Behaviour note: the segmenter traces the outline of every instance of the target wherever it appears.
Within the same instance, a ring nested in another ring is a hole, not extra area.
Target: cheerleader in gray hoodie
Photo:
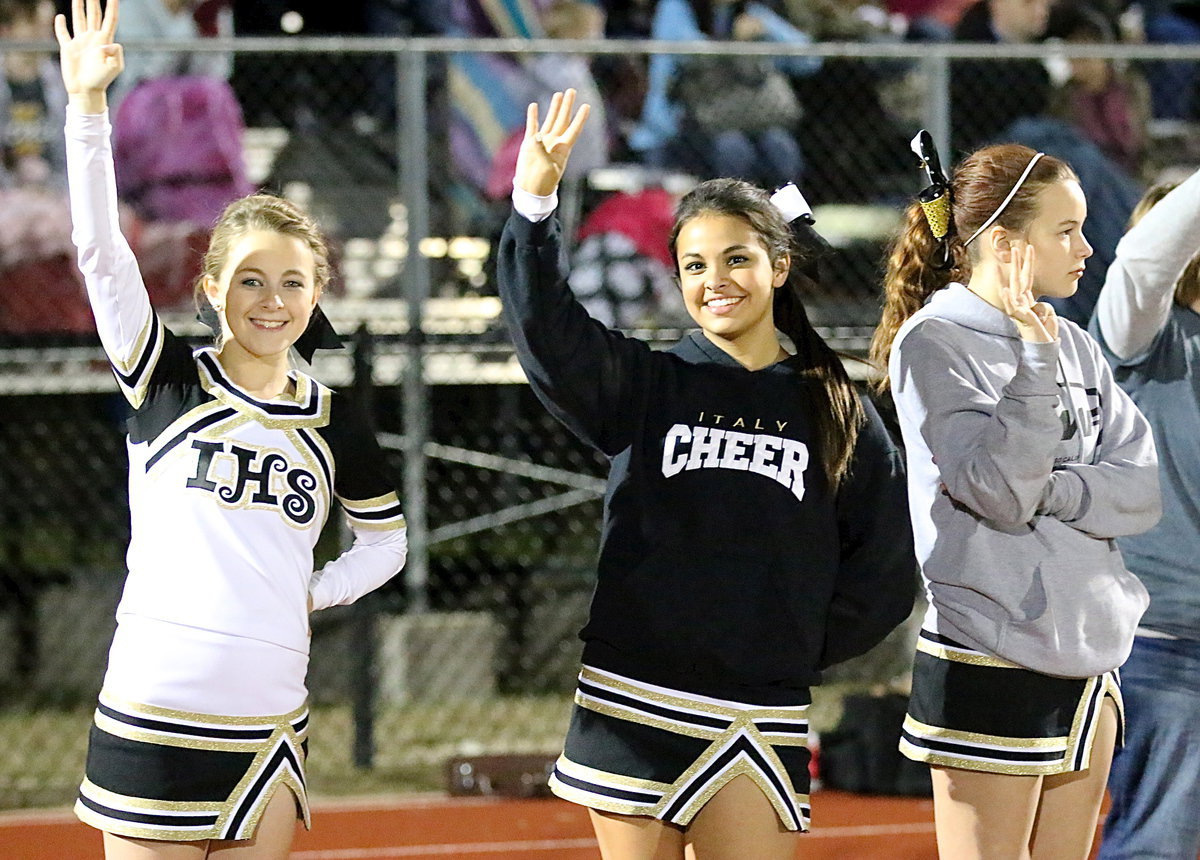
[[[1082,232],[1087,206],[1076,176],[1065,162],[1014,143],[983,148],[960,163],[951,182],[943,175],[927,133],[913,140],[932,184],[908,210],[905,227],[891,250],[885,282],[886,304],[871,352],[886,365],[906,448],[910,504],[917,554],[930,604],[915,654],[912,697],[902,732],[901,751],[932,767],[937,837],[941,856],[956,858],[1087,858],[1116,739],[1121,735],[1121,698],[1115,670],[1126,660],[1148,597],[1141,583],[1127,570],[1114,538],[1147,530],[1161,515],[1156,456],[1150,426],[1114,380],[1096,342],[1038,298],[1071,296],[1092,250]]]

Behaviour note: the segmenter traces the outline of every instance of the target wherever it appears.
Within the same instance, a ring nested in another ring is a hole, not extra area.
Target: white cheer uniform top
[[[307,601],[311,593],[314,609],[349,603],[384,583],[402,567],[406,552],[405,522],[379,446],[352,404],[302,372],[292,371],[296,394],[260,401],[229,380],[211,347],[195,351],[165,328],[150,304],[134,255],[119,230],[108,115],[84,116],[68,110],[66,132],[73,237],[101,341],[133,413],[128,422],[129,492],[132,532],[125,585],[104,684],[105,698],[192,712],[238,716],[283,715],[304,705],[309,636]],[[354,532],[353,546],[321,570],[313,572],[313,550],[337,497]]]

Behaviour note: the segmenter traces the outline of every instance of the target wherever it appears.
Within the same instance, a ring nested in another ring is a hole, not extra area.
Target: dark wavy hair
[[[803,291],[816,285],[802,270],[804,263],[813,259],[817,252],[814,248],[800,246],[791,228],[763,189],[738,179],[714,179],[699,184],[682,199],[676,211],[675,222],[669,240],[671,255],[675,259],[678,234],[686,222],[703,215],[723,215],[743,219],[762,242],[772,264],[790,255],[791,265],[786,283],[775,290],[772,309],[775,326],[790,338],[804,365],[803,374],[819,383],[814,389],[818,393],[812,410],[817,433],[817,443],[829,485],[836,489],[848,473],[859,430],[865,419],[864,409],[841,360],[810,324],[802,299]]]

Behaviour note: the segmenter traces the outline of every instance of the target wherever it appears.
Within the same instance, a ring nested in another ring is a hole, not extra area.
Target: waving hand
[[[1021,339],[1029,341],[1047,343],[1058,339],[1058,320],[1052,307],[1048,303],[1036,301],[1033,288],[1033,275],[1035,256],[1034,247],[1015,238],[1012,242],[1012,262],[1002,267],[999,294],[1003,309],[1016,323]]]
[[[124,67],[122,46],[114,41],[118,15],[119,0],[109,0],[102,15],[99,0],[72,0],[72,23],[69,29],[65,16],[60,14],[55,17],[54,27],[60,50],[60,64],[64,84],[72,104],[85,113],[101,113],[106,105],[105,93],[108,87]]]
[[[525,134],[520,147],[514,181],[516,187],[539,196],[547,196],[556,189],[562,177],[567,161],[590,111],[589,105],[583,103],[572,118],[576,94],[574,89],[567,89],[565,93],[557,92],[552,97],[545,120],[539,128],[537,103],[528,105]]]

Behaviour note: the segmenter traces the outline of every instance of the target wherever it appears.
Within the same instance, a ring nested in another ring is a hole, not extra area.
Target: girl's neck
[[[259,399],[268,400],[290,393],[294,387],[290,375],[291,367],[287,352],[269,356],[257,356],[247,351],[233,340],[223,345],[217,355],[223,369],[230,380],[240,388]]]
[[[994,307],[1003,309],[999,294],[1000,284],[995,278],[988,275],[987,270],[981,271],[977,268],[972,274],[966,286],[969,290]]]
[[[755,371],[776,363],[788,357],[788,353],[783,349],[773,329],[770,333],[752,337],[746,336],[733,340],[722,338],[705,331],[704,336],[717,347],[730,356],[748,370]]]

